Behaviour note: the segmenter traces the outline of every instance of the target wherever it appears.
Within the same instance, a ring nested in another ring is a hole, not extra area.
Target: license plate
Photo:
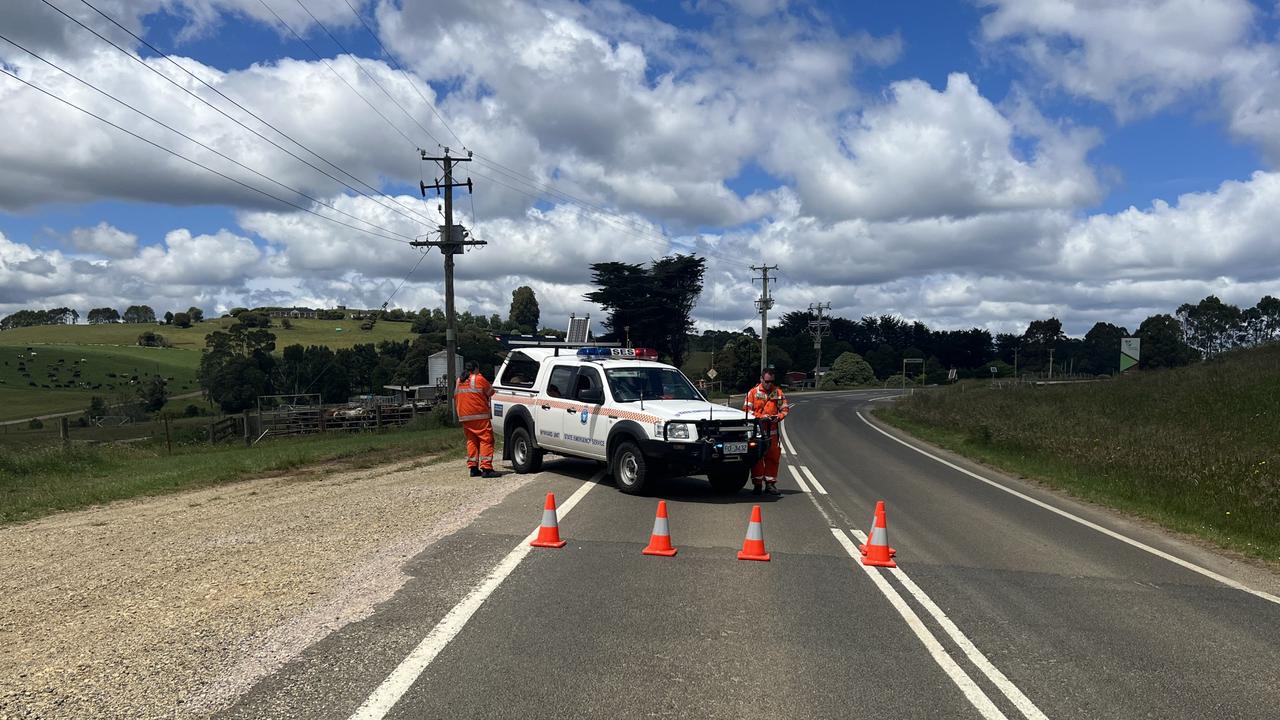
[[[748,444],[745,442],[733,442],[724,444],[724,454],[735,455],[746,454],[748,449]]]

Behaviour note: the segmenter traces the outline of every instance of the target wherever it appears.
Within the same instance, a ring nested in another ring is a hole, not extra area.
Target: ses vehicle
[[[538,472],[545,453],[598,460],[606,464],[619,490],[639,494],[658,477],[705,474],[717,492],[738,492],[748,480],[750,469],[762,452],[758,425],[742,411],[709,402],[677,368],[658,362],[656,350],[601,347],[567,348],[533,347],[512,350],[498,372],[492,404],[494,430],[504,438],[503,456],[520,473]]]

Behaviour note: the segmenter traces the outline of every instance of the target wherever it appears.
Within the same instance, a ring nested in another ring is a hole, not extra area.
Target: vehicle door
[[[604,411],[605,391],[599,370],[589,366],[581,366],[578,370],[574,385],[573,404],[565,414],[562,434],[568,449],[578,455],[605,460],[609,422]]]
[[[565,421],[573,405],[574,385],[578,369],[575,365],[558,364],[551,367],[545,389],[535,410],[535,420],[538,435],[537,439],[538,445],[546,448],[568,450],[563,434],[566,426]]]

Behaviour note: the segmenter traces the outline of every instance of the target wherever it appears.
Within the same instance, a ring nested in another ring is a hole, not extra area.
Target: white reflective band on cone
[[[748,528],[746,539],[749,540],[756,540],[763,541],[762,528],[760,523],[754,522],[750,522]]]
[[[543,513],[542,526],[545,527],[558,527],[556,510],[552,509],[544,509]]]
[[[660,536],[669,536],[668,518],[655,518],[653,534]]]
[[[868,541],[867,545],[888,546],[887,535],[887,529],[882,527],[875,527]]]

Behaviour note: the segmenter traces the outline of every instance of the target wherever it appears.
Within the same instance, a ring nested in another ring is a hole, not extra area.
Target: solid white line
[[[970,471],[898,438],[878,427],[858,412],[858,416],[865,424],[894,441],[912,450],[964,474],[1049,511],[1156,556],[1203,575],[1229,587],[1248,593],[1273,603],[1280,604],[1280,597],[1254,589],[1213,571],[1165,552],[1068,512]]]
[[[532,549],[529,544],[538,533],[536,528],[501,560],[478,586],[447,613],[415,648],[351,716],[349,720],[381,720],[401,698],[435,658],[462,629],[484,602],[516,568]],[[563,518],[604,477],[602,471],[585,483],[557,508],[558,518]]]
[[[825,489],[810,470],[805,466],[801,466],[801,469],[808,478],[811,484],[817,492],[824,495],[828,494]]]
[[[793,445],[792,445],[785,427],[785,422],[779,423],[780,433],[783,443],[788,451],[793,456],[797,455]]]
[[[854,560],[854,564],[865,572],[903,618],[937,663],[984,718],[1008,720],[1006,716],[947,652],[938,640],[904,599],[875,568],[862,565],[860,553],[846,534],[839,528],[830,528],[833,534],[849,556]]]
[[[797,483],[805,493],[809,493],[810,489],[801,475],[797,470],[795,466],[788,465],[788,468],[792,474]]]
[[[959,646],[966,656],[1018,709],[1029,720],[1047,720],[1047,716],[1011,681],[963,634],[955,624],[927,594],[907,576],[900,567],[888,570],[942,627],[949,637]],[[867,536],[856,528],[850,531],[860,543],[867,542]]]

